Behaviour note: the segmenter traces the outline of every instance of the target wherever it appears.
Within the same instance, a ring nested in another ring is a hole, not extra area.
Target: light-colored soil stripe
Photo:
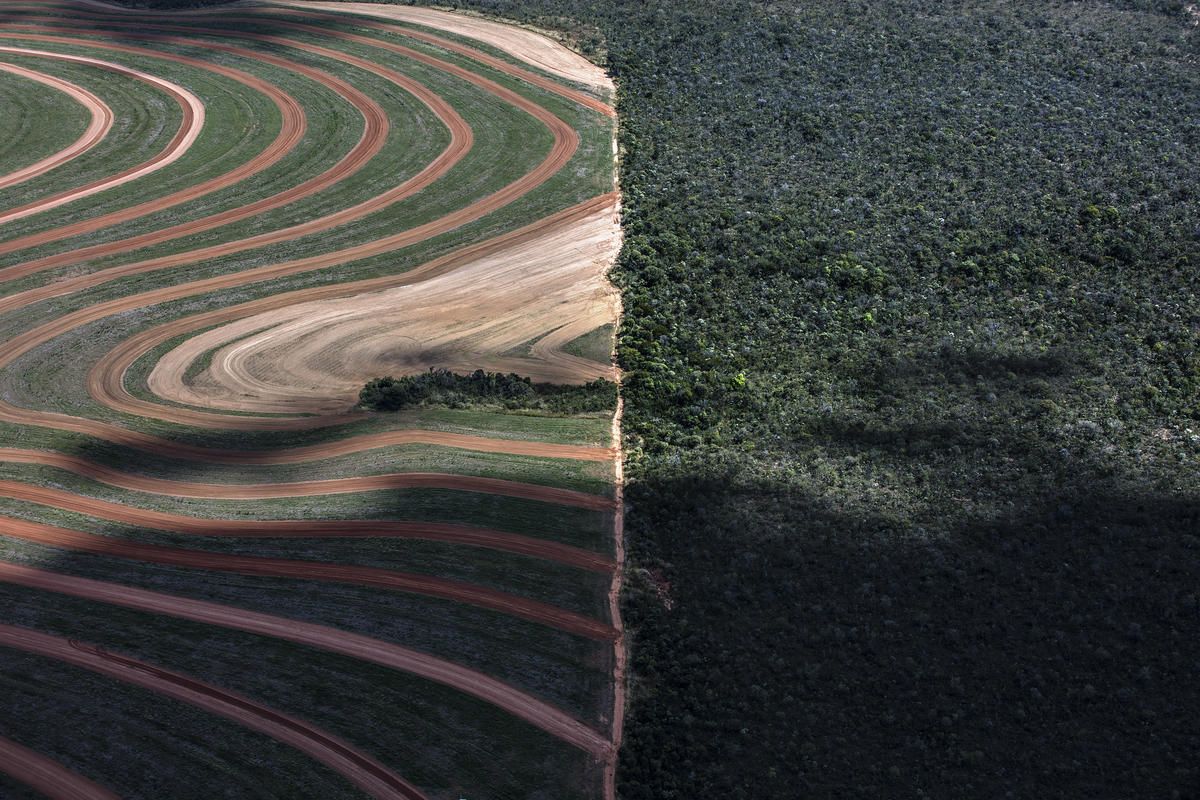
[[[0,771],[33,788],[52,800],[120,800],[118,795],[52,759],[6,738],[0,737]]]
[[[199,136],[205,117],[204,105],[194,94],[182,87],[158,77],[126,66],[90,57],[5,46],[0,46],[0,53],[21,54],[91,66],[131,77],[163,90],[178,102],[183,112],[183,119],[180,129],[164,149],[155,156],[142,164],[117,174],[68,191],[0,214],[0,225],[70,203],[146,176],[173,163],[183,156]]]
[[[0,562],[0,581],[64,594],[113,605],[156,613],[295,642],[378,664],[436,682],[464,692],[505,710],[564,741],[596,756],[605,755],[611,746],[604,735],[566,713],[503,682],[472,669],[404,647],[324,626],[224,605],[66,575]]]
[[[200,518],[147,510],[78,495],[60,490],[0,479],[0,496],[140,527],[169,532],[208,537],[271,538],[413,538],[482,547],[539,558],[600,573],[611,572],[615,566],[613,560],[602,554],[557,542],[501,531],[460,524],[385,520],[260,520]]]
[[[0,645],[64,662],[151,690],[226,718],[297,748],[342,775],[373,797],[382,800],[426,800],[426,796],[387,767],[348,743],[298,718],[275,710],[244,696],[155,665],[84,643],[6,624],[0,624]]]
[[[0,63],[0,70],[27,78],[62,92],[83,105],[90,115],[89,125],[77,140],[62,150],[25,167],[0,177],[0,189],[8,188],[45,173],[75,158],[90,149],[103,140],[113,125],[114,115],[110,107],[92,92],[62,79],[13,64]]]
[[[127,473],[75,456],[45,451],[0,448],[0,461],[46,465],[66,470],[115,487],[168,496],[236,500],[312,496],[407,488],[441,488],[501,495],[593,510],[612,511],[615,503],[609,498],[571,490],[498,479],[438,473],[398,473],[342,479],[254,484],[220,484],[173,481]]]
[[[61,296],[120,277],[147,272],[177,263],[181,258],[196,262],[294,239],[354,221],[412,195],[434,183],[463,158],[473,145],[473,132],[463,118],[442,98],[407,76],[364,59],[303,42],[276,37],[256,37],[242,33],[243,37],[285,46],[340,60],[377,74],[420,100],[446,125],[452,139],[445,149],[416,175],[389,190],[346,209],[285,228],[160,259],[131,263],[62,281],[4,298],[0,312],[50,297]],[[360,142],[335,167],[295,187],[253,203],[111,243],[103,243],[29,261],[0,271],[0,279],[8,279],[98,257],[126,252],[246,219],[313,195],[341,181],[363,167],[384,145],[387,122],[378,106],[335,76],[294,63],[256,53],[256,57],[268,63],[290,64],[290,69],[315,79],[341,94],[361,112],[368,125]],[[168,25],[170,30],[203,30]],[[171,41],[188,41],[172,37]]]
[[[270,577],[343,583],[422,595],[460,602],[519,617],[560,630],[599,641],[613,641],[617,633],[611,626],[590,617],[506,592],[459,581],[373,567],[291,559],[237,555],[135,542],[36,523],[0,515],[0,535],[86,553],[193,569]]]

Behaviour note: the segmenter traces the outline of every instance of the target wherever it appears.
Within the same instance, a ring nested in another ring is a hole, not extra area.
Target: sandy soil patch
[[[415,373],[436,366],[462,372],[477,369],[518,373],[544,381],[581,382],[600,377],[615,378],[615,368],[567,354],[561,346],[584,333],[617,320],[617,296],[604,276],[619,247],[620,235],[614,203],[600,211],[458,269],[418,284],[344,298],[305,303],[245,318],[192,338],[163,357],[149,376],[149,387],[162,398],[190,405],[243,411],[327,413],[345,410],[355,402],[360,386],[372,377]],[[209,367],[191,380],[183,378],[190,364],[211,353]]]

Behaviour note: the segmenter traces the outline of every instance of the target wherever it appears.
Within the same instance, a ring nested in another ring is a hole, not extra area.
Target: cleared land
[[[136,753],[153,754],[125,718],[170,728],[169,714],[200,721],[179,766],[187,774],[212,758],[214,794],[248,794],[283,786],[280,771],[256,769],[257,758],[283,764],[268,738],[291,748],[287,781],[308,774],[326,796],[425,797],[610,796],[622,701],[613,684],[623,658],[615,597],[620,555],[613,443],[606,418],[512,417],[489,411],[435,411],[369,417],[351,408],[367,378],[439,366],[509,370],[569,383],[616,375],[600,350],[619,308],[604,275],[620,240],[613,180],[611,83],[586,61],[533,33],[435,12],[367,18],[319,6],[245,7],[213,13],[135,14],[108,4],[45,1],[7,5],[0,21],[0,70],[44,88],[62,119],[85,112],[80,125],[0,178],[0,589],[13,611],[0,634],[10,688],[27,711],[0,718],[0,771],[37,790],[82,797],[147,796]],[[110,706],[55,728],[91,684]],[[228,724],[254,731],[230,761]],[[132,767],[112,768],[109,749],[133,754]],[[38,199],[18,203],[18,183]]]

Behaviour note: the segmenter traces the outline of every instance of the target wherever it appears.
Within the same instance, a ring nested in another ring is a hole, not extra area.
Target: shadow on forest
[[[804,452],[773,474],[730,465],[653,472],[628,488],[627,547],[644,570],[632,571],[625,610],[636,653],[635,703],[623,768],[623,796],[638,800],[668,742],[676,757],[718,752],[742,765],[736,772],[693,766],[696,784],[681,788],[738,797],[744,788],[723,776],[759,774],[758,796],[908,796],[918,788],[934,796],[1046,796],[1047,787],[1061,787],[1064,796],[1120,796],[1135,785],[1146,796],[1183,796],[1200,782],[1189,754],[1195,752],[1192,718],[1200,705],[1200,492],[1157,489],[1149,484],[1136,464],[1114,467],[1097,442],[1079,445],[1068,461],[1056,442],[1026,437],[984,420],[998,409],[978,386],[999,394],[999,411],[1015,414],[1030,383],[1074,380],[1087,370],[1067,354],[1034,359],[946,350],[923,359],[882,359],[856,371],[863,393],[904,397],[904,407],[952,370],[972,375],[972,383],[920,421],[896,422],[884,411],[849,421],[831,414],[812,424],[810,443],[826,453],[860,454],[874,448],[875,465],[924,470],[928,492],[904,485],[910,504],[878,507],[847,492],[803,474]],[[986,499],[931,519],[929,505],[981,469]],[[1015,463],[1027,471],[1020,480],[1000,485],[990,466]]]

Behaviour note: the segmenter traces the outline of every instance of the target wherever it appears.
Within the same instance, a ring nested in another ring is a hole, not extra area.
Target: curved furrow
[[[303,42],[283,38],[240,34],[242,38],[290,47],[342,61],[378,75],[423,102],[450,131],[451,140],[445,149],[416,175],[385,192],[349,207],[299,224],[226,243],[157,259],[145,260],[62,281],[6,298],[0,312],[51,297],[60,296],[128,275],[139,274],[173,265],[184,259],[195,262],[274,244],[336,227],[361,218],[421,191],[446,174],[473,146],[473,130],[447,102],[421,84],[400,73],[358,57]],[[358,108],[368,122],[368,130],[350,153],[326,172],[276,195],[208,216],[114,242],[93,245],[33,260],[0,271],[0,280],[11,279],[89,259],[132,251],[243,220],[309,197],[340,182],[367,165],[386,141],[386,116],[383,134],[370,128],[378,124],[381,111],[372,100]],[[315,72],[306,75],[341,93],[341,86],[350,89],[344,96],[357,106],[363,94],[329,73]],[[209,34],[207,29],[155,25],[154,29],[165,28]],[[167,37],[137,36],[148,41],[185,41]],[[305,65],[293,64],[294,71],[306,70]],[[271,64],[270,56],[261,58]]]
[[[94,367],[89,378],[89,391],[110,393],[113,405],[122,406],[128,396],[130,406],[157,412],[165,407],[132,399],[120,383],[127,365],[160,342],[195,329],[294,303],[403,285],[448,272],[472,260],[539,235],[566,220],[583,218],[612,203],[612,196],[603,195],[511,232],[460,250],[399,275],[307,289],[272,296],[191,317],[153,329],[130,339]],[[9,340],[0,359],[0,370],[37,345],[84,324],[131,308],[240,284],[245,272],[166,288],[81,309]],[[224,461],[225,450],[203,457],[207,449],[184,446],[172,441],[109,424],[63,414],[23,409],[0,399],[0,420],[84,433],[107,441],[156,453]],[[329,426],[359,419],[364,415],[350,414],[312,418],[252,418],[213,414],[212,427],[263,430],[282,430]],[[319,257],[251,270],[265,278],[287,273],[297,262],[312,268],[337,265],[335,260]],[[107,361],[119,361],[121,368],[108,367]],[[189,409],[170,409],[185,414]]]
[[[66,470],[111,486],[154,494],[181,497],[237,500],[311,496],[409,488],[440,488],[499,495],[601,511],[613,511],[614,503],[611,499],[578,491],[501,479],[439,473],[393,473],[352,478],[252,484],[223,484],[175,481],[127,473],[75,456],[47,451],[0,448],[0,461],[46,465]]]
[[[383,238],[330,253],[163,288],[102,303],[68,314],[9,341],[0,362],[2,368],[29,350],[63,332],[116,313],[211,291],[333,266],[387,252],[431,238],[491,213],[541,185],[570,160],[577,147],[575,131],[559,118],[508,89],[486,79],[475,77],[470,81],[484,87],[543,122],[554,133],[554,144],[548,156],[532,171],[494,193],[438,219]],[[336,424],[358,418],[353,415],[316,418],[246,418],[167,407],[132,398],[120,383],[123,368],[115,373],[106,358],[89,374],[89,390],[96,399],[122,411],[187,424],[238,429],[256,428],[285,430]],[[6,402],[0,406],[0,418],[16,422],[33,422],[34,416]],[[200,326],[236,318],[225,309],[191,318],[212,320]],[[449,72],[471,74],[447,62],[441,62]],[[57,419],[53,425],[62,426],[64,420]],[[117,353],[129,350],[128,344]]]
[[[117,794],[50,758],[4,737],[0,737],[0,771],[33,788],[52,800],[121,800]]]
[[[464,692],[503,709],[560,739],[597,756],[605,754],[611,745],[602,734],[566,713],[510,685],[475,670],[408,648],[318,624],[142,589],[50,572],[0,561],[0,581],[70,595],[113,605],[156,613],[290,641],[368,661],[436,682]]]
[[[0,496],[140,527],[168,532],[208,537],[269,538],[275,539],[342,538],[411,538],[481,547],[533,557],[599,573],[611,573],[615,567],[613,559],[596,552],[548,540],[502,531],[460,524],[385,520],[260,520],[200,518],[147,510],[83,496],[61,490],[0,479]]]
[[[566,86],[479,50],[417,29],[372,20],[359,16],[334,15],[327,12],[307,10],[297,4],[284,2],[288,8],[265,6],[254,9],[257,14],[284,15],[325,22],[348,21],[359,27],[391,33],[418,40],[461,55],[513,76],[612,118],[617,116],[614,108],[593,96]],[[192,11],[160,11],[153,16],[158,19],[178,17],[194,19],[198,17],[220,15],[221,20],[228,18],[228,12],[220,9],[199,9]],[[125,9],[105,7],[107,11],[123,14],[143,13]]]
[[[89,57],[0,45],[0,53],[17,54],[81,64],[128,76],[166,92],[179,104],[183,114],[181,125],[176,134],[163,150],[145,162],[118,173],[70,190],[0,213],[0,225],[58,207],[141,178],[173,163],[183,156],[195,141],[204,125],[204,105],[194,94],[180,86],[148,73],[111,62]]]
[[[165,60],[205,70],[236,81],[269,97],[279,111],[283,120],[280,132],[272,143],[254,158],[225,174],[161,198],[157,198],[112,212],[0,243],[0,255],[95,231],[113,224],[134,219],[201,196],[254,176],[276,163],[289,153],[302,139],[307,125],[303,109],[293,98],[270,83],[248,73],[201,59],[114,43],[33,33],[17,33],[12,31],[13,26],[5,26],[0,32],[0,38],[71,45],[87,49],[97,49]],[[27,273],[20,272],[22,264],[0,270],[0,281],[7,281]],[[252,56],[253,51],[245,51],[245,55]]]
[[[55,659],[149,689],[224,717],[296,747],[345,777],[373,797],[412,800],[426,800],[426,796],[387,767],[346,742],[302,720],[270,708],[241,695],[164,668],[91,645],[15,626],[0,623],[0,646]]]
[[[77,140],[65,148],[34,163],[0,177],[0,189],[8,188],[45,173],[64,164],[89,150],[104,139],[113,126],[114,116],[112,109],[94,93],[60,78],[8,63],[0,63],[0,70],[27,78],[62,92],[78,102],[87,109],[91,117],[89,125]]]
[[[0,522],[4,535],[54,547],[145,562],[212,571],[271,577],[343,583],[423,595],[465,603],[519,617],[567,632],[600,641],[613,641],[618,633],[611,626],[592,618],[513,594],[460,581],[379,568],[302,560],[235,555],[133,542],[28,521],[0,515]]]

